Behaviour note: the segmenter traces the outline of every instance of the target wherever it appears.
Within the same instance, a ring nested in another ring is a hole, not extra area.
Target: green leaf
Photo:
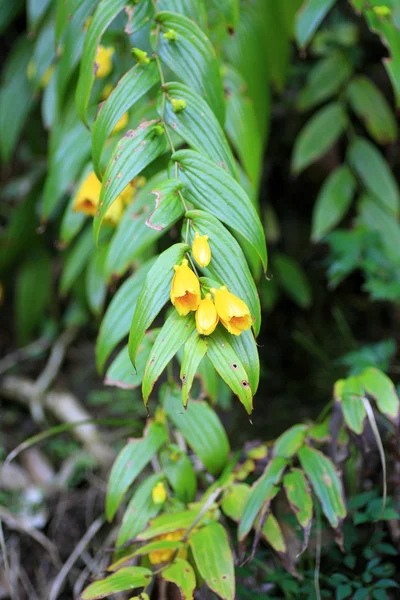
[[[180,178],[185,182],[184,196],[198,208],[210,213],[246,239],[258,254],[265,270],[267,265],[267,255],[264,231],[255,208],[241,186],[227,173],[207,158],[192,150],[183,150],[175,153],[172,158],[181,168]]]
[[[178,446],[173,445],[169,445],[167,449],[161,453],[160,460],[162,471],[165,475],[173,490],[176,497],[181,501],[186,504],[194,501],[196,493],[196,477],[192,463],[190,459],[185,452],[181,450]]]
[[[256,342],[253,334],[251,330],[242,332],[240,336],[229,335],[227,332],[223,332],[230,343],[234,351],[238,356],[248,376],[248,380],[254,397],[255,393],[256,394],[258,387],[260,375],[260,364],[258,350]]]
[[[271,512],[267,518],[262,528],[261,533],[262,536],[273,549],[278,553],[283,553],[287,552],[287,548],[285,540],[280,526],[277,520]]]
[[[295,515],[297,520],[302,528],[306,531],[310,529],[312,520],[313,510],[313,503],[310,488],[302,470],[294,467],[291,471],[283,476],[283,485],[288,502]]]
[[[230,487],[225,495],[224,495],[221,507],[225,515],[237,522],[241,520],[246,500],[250,491],[250,485],[243,483],[234,484]]]
[[[180,374],[180,378],[182,382],[182,402],[184,407],[186,408],[189,399],[189,395],[192,387],[194,376],[196,375],[199,365],[206,353],[208,345],[207,340],[196,331],[194,332],[185,343],[183,357]]]
[[[114,463],[109,477],[106,500],[106,515],[108,520],[111,521],[116,513],[124,495],[130,486],[145,467],[151,460],[153,456],[166,441],[166,432],[164,426],[154,422],[146,428],[144,437],[137,440],[131,440],[121,451],[118,455]]]
[[[146,221],[147,226],[157,231],[162,231],[171,227],[183,215],[184,211],[183,205],[178,193],[183,187],[182,181],[172,178],[162,182],[153,189],[150,193],[155,195],[155,208],[148,217]]]
[[[348,152],[348,157],[351,165],[361,179],[368,191],[374,195],[382,206],[395,217],[398,217],[400,213],[400,205],[399,190],[395,179],[388,164],[383,156],[379,151],[372,143],[365,139],[358,137],[352,142]]]
[[[194,210],[186,213],[185,217],[191,221],[192,226],[189,230],[189,244],[193,243],[195,230],[201,235],[208,235],[212,255],[212,259],[208,267],[201,269],[204,273],[221,284],[226,285],[230,291],[247,303],[254,321],[254,330],[258,335],[261,323],[261,312],[259,296],[252,276],[240,245],[227,229],[221,224],[219,220],[205,211]],[[181,231],[187,231],[185,222]]]
[[[87,125],[87,110],[89,103],[91,92],[95,79],[95,74],[97,70],[95,61],[97,48],[100,43],[102,35],[114,19],[123,9],[125,5],[125,0],[101,0],[97,5],[88,29],[85,39],[81,61],[78,83],[76,89],[76,106],[78,114],[82,121]]]
[[[197,508],[174,513],[166,513],[161,515],[150,521],[149,527],[138,535],[137,538],[140,541],[144,541],[172,532],[180,530],[188,530],[194,522],[199,516],[201,508],[197,506]]]
[[[165,392],[164,407],[169,417],[176,427],[182,434],[189,445],[208,471],[213,475],[217,475],[224,468],[228,461],[230,449],[228,439],[225,431],[215,411],[204,401],[191,401],[185,411],[182,410],[181,393],[179,387],[166,387]]]
[[[269,503],[279,490],[276,486],[278,485],[287,464],[287,460],[281,457],[275,457],[268,464],[263,474],[253,485],[247,498],[244,508],[238,531],[238,537],[240,541],[244,540],[250,531],[257,517],[264,505]]]
[[[249,377],[243,365],[225,333],[222,329],[222,325],[219,325],[212,335],[208,337],[208,346],[207,355],[216,370],[238,398],[245,408],[247,413],[251,414],[253,407],[253,393],[249,381]]]
[[[36,208],[38,187],[34,187],[19,204],[10,211],[9,219],[6,226],[1,230],[0,237],[0,272],[10,268],[26,249],[32,247],[36,234],[35,230],[37,221]]]
[[[400,228],[398,220],[394,216],[392,212],[388,210],[387,206],[381,205],[381,199],[366,194],[360,197],[359,206],[359,217],[358,222],[366,227],[367,230],[379,232],[382,246],[390,260],[394,261],[395,265],[400,259]],[[356,266],[360,264],[361,255],[359,257]]]
[[[173,266],[181,262],[187,247],[185,244],[174,244],[160,255],[149,271],[139,296],[137,302],[131,326],[129,338],[129,353],[132,364],[135,364],[135,359],[137,351],[146,331],[150,326],[169,298],[171,285],[174,271]]]
[[[15,323],[19,345],[23,345],[30,341],[41,322],[44,318],[51,299],[52,289],[52,262],[50,256],[42,250],[38,253],[30,256],[21,266],[17,274],[15,285]]]
[[[89,307],[96,316],[102,313],[107,292],[107,288],[104,276],[104,265],[107,254],[104,248],[99,250],[95,250],[89,262],[86,274],[86,291]]]
[[[115,573],[104,579],[93,583],[84,590],[81,595],[81,600],[95,600],[108,597],[113,594],[127,590],[133,590],[134,588],[145,587],[150,583],[152,575],[151,571],[149,569],[141,567],[127,567],[121,569]]]
[[[399,416],[400,406],[399,399],[392,381],[383,373],[376,368],[370,367],[365,370],[360,377],[362,384],[365,388],[366,392],[374,398],[377,404],[379,411],[392,421],[397,422]]]
[[[273,257],[273,268],[278,279],[288,296],[297,304],[302,308],[306,309],[310,307],[312,303],[312,293],[310,284],[304,272],[299,264],[292,258],[283,254],[275,254]]]
[[[298,450],[302,445],[304,441],[308,427],[306,425],[298,424],[291,427],[278,437],[274,444],[274,455],[286,458],[291,458]]]
[[[141,29],[150,22],[153,17],[154,13],[154,8],[152,0],[140,0],[139,3],[129,6],[129,10],[133,12],[127,27],[130,35],[135,33]]]
[[[153,474],[144,480],[137,488],[126,508],[118,535],[117,539],[116,546],[123,546],[127,541],[136,537],[146,526],[149,520],[155,517],[161,509],[161,505],[154,504],[152,497],[152,491],[155,486],[164,479],[162,474]]]
[[[190,336],[195,328],[195,321],[194,314],[190,313],[184,317],[180,316],[176,310],[171,315],[165,322],[157,338],[149,355],[146,365],[143,378],[142,387],[143,398],[146,406],[147,406],[150,395],[157,380],[167,365],[177,352]]]
[[[223,131],[217,119],[205,100],[197,93],[193,91],[186,85],[181,83],[171,82],[164,85],[163,90],[167,95],[167,100],[165,104],[164,119],[168,126],[195,150],[211,159],[214,163],[223,168],[238,180],[238,172],[234,158]],[[185,109],[174,112],[172,100],[180,100],[186,103]]]
[[[305,47],[312,37],[318,27],[330,9],[333,5],[335,0],[306,0],[297,15],[296,22],[296,39],[300,47]]]
[[[117,145],[109,162],[104,176],[99,205],[101,207],[94,220],[94,235],[97,243],[102,222],[106,212],[119,195],[136,175],[140,174],[142,170],[166,150],[166,137],[163,128],[154,120],[141,123],[136,130],[128,130],[124,136]]]
[[[159,54],[161,58],[180,80],[184,81],[205,99],[222,126],[225,119],[225,107],[222,82],[218,64],[213,46],[205,34],[192,20],[185,16],[166,11],[156,14],[156,20],[162,27],[163,32],[171,29],[177,33],[177,40],[168,40],[161,33],[159,45]]]
[[[298,456],[302,467],[307,477],[310,481],[318,498],[321,502],[322,510],[333,528],[339,527],[346,514],[346,510],[343,499],[343,492],[342,485],[339,479],[332,461],[321,452],[313,448],[304,445],[298,452]]]
[[[82,0],[62,0],[57,3],[56,15],[55,30],[56,42],[59,42],[64,31],[68,24],[71,20],[81,4],[82,4]]]
[[[160,330],[150,330],[145,336],[138,350],[135,368],[134,369],[129,357],[129,353],[127,345],[122,349],[113,361],[107,371],[104,383],[106,385],[119,387],[125,389],[135,389],[141,385],[147,360],[154,342],[156,333]]]
[[[203,29],[207,29],[207,14],[204,0],[158,0],[157,7],[159,11],[164,11],[168,10],[171,12],[182,14],[194,21]]]
[[[151,259],[145,263],[130,277],[121,286],[111,301],[107,309],[101,324],[96,344],[96,362],[98,370],[102,372],[105,362],[113,350],[129,331],[137,301],[148,273],[156,259]],[[139,346],[144,336],[143,336],[138,345]]]
[[[344,54],[340,52],[332,52],[331,54],[317,62],[311,69],[307,77],[307,81],[305,86],[299,93],[297,104],[298,109],[302,111],[308,110],[337,94],[342,86],[348,79],[353,71],[350,63]]]
[[[318,195],[313,211],[312,236],[313,241],[317,241],[321,239],[339,223],[348,211],[356,189],[356,181],[347,165],[342,165],[331,172],[325,181]]]
[[[344,131],[347,123],[347,116],[342,105],[336,102],[332,102],[315,113],[302,129],[296,139],[292,159],[292,171],[297,175],[311,164],[323,156],[333,146]]]
[[[364,422],[366,415],[365,407],[363,402],[364,390],[362,382],[359,377],[349,377],[340,388],[340,396],[343,415],[347,426],[356,434],[361,435],[364,429]]]
[[[181,558],[176,558],[175,561],[161,572],[162,578],[169,582],[174,583],[179,589],[182,600],[192,600],[194,591],[196,587],[196,579],[194,571],[191,565],[185,560]]]
[[[371,80],[364,76],[358,76],[352,80],[348,87],[347,91],[351,107],[356,114],[362,119],[369,134],[379,143],[383,144],[393,142],[397,139],[398,129],[395,117],[385,97],[382,93]]]
[[[70,243],[76,236],[82,228],[87,216],[83,213],[74,211],[73,209],[76,197],[82,184],[92,170],[92,165],[88,164],[83,170],[78,182],[64,212],[61,223],[60,232],[60,239],[62,247],[68,246]]]
[[[159,81],[159,76],[156,64],[152,61],[147,65],[143,65],[138,63],[126,73],[120,80],[108,98],[101,106],[92,127],[92,149],[93,167],[99,179],[101,179],[101,158],[105,142],[111,134],[115,125],[122,116]]]
[[[161,550],[170,550],[174,551],[184,547],[184,543],[180,542],[176,540],[162,540],[158,541],[153,541],[138,548],[131,556],[141,556],[145,554],[156,551]]]
[[[27,20],[28,28],[32,34],[40,23],[49,7],[51,0],[27,0]]]
[[[221,598],[225,600],[233,600],[235,596],[235,582],[233,557],[228,538],[225,528],[219,523],[214,522],[205,526],[190,536],[189,542],[196,566],[207,586]]]
[[[64,264],[60,282],[60,291],[61,295],[66,295],[70,290],[72,286],[83,271],[89,260],[91,255],[95,253],[96,251],[91,230],[89,228],[84,231],[68,252]]]
[[[33,106],[33,91],[27,79],[27,69],[29,61],[32,55],[32,44],[25,39],[20,38],[12,49],[3,68],[0,91],[0,157],[6,164],[11,158],[25,122]]]
[[[213,0],[215,5],[225,20],[227,28],[230,30],[235,28],[239,19],[240,7],[239,0]]]

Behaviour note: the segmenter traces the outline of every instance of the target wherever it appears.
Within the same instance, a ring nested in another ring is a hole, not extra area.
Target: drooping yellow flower
[[[101,183],[93,171],[88,174],[77,193],[74,200],[73,209],[74,212],[80,212],[88,216],[95,216],[100,199]],[[121,197],[121,195],[126,191],[124,190],[113,203],[108,210],[104,218],[105,222],[115,225],[119,222],[122,216],[124,208],[124,203]]]
[[[208,242],[208,236],[206,235],[202,236],[196,231],[192,246],[192,250],[193,256],[197,264],[201,267],[207,267],[210,262],[211,258],[211,251],[210,246]]]
[[[250,329],[252,325],[252,318],[247,304],[229,291],[224,285],[219,290],[211,289],[211,291],[214,295],[214,300],[217,312],[222,324],[232,334],[239,335],[244,331]]]
[[[153,503],[157,505],[162,504],[164,503],[167,497],[167,491],[163,482],[160,482],[156,484],[156,485],[152,490],[152,497]]]
[[[191,311],[196,311],[199,305],[201,297],[200,292],[200,283],[194,272],[188,267],[188,261],[184,258],[181,265],[175,265],[174,269],[175,271],[172,282],[170,296],[171,301],[180,315],[183,316],[187,315]]]
[[[111,73],[112,69],[112,57],[115,51],[113,47],[106,47],[99,45],[96,52],[95,64],[97,67],[95,76],[100,79],[107,77]]]
[[[112,135],[120,131],[125,128],[129,120],[129,113],[125,112],[117,122],[114,127],[112,131]]]
[[[166,549],[162,550],[156,550],[149,553],[149,559],[151,564],[158,564],[170,561],[174,555],[175,551],[174,549]],[[186,531],[182,529],[176,531],[161,535],[156,538],[157,541],[165,540],[172,541],[180,541],[183,537]],[[178,553],[177,556],[185,559],[187,556],[187,552],[186,548],[181,548]]]
[[[215,329],[218,323],[219,319],[217,311],[214,302],[211,297],[211,294],[207,293],[204,299],[200,303],[198,308],[196,312],[196,327],[198,332],[203,335],[210,335]]]

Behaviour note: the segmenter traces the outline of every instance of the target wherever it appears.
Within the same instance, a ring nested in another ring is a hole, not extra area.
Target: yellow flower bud
[[[200,236],[198,232],[196,232],[192,246],[192,250],[193,256],[195,260],[200,267],[207,267],[210,262],[211,258],[211,250],[208,241],[208,235]]]
[[[215,305],[211,298],[211,294],[207,293],[205,297],[200,303],[198,308],[196,312],[196,326],[199,333],[203,335],[210,335],[215,329],[218,323],[219,319]]]
[[[167,491],[163,482],[159,482],[152,490],[152,497],[153,503],[157,505],[162,504],[164,503],[167,497]]]
[[[112,131],[112,135],[120,131],[125,128],[129,120],[129,113],[125,112],[117,122],[114,127]]]
[[[138,48],[132,48],[131,53],[132,55],[136,60],[139,64],[145,65],[149,64],[150,60],[150,59],[145,51],[141,50]]]
[[[211,291],[214,295],[214,300],[217,312],[222,324],[232,334],[239,335],[244,331],[250,329],[252,325],[252,319],[249,308],[243,301],[233,294],[229,292],[225,286],[223,286],[218,290],[212,288]]]
[[[96,78],[105,78],[111,73],[112,69],[112,57],[115,51],[113,47],[106,47],[99,45],[97,49],[95,61],[95,65],[97,65],[97,69],[95,74]]]
[[[182,112],[187,106],[187,104],[185,100],[181,99],[177,99],[171,98],[170,101],[172,105],[173,109],[173,112],[176,113]]]
[[[73,212],[80,212],[88,216],[94,216],[96,213],[100,198],[101,188],[101,183],[94,172],[91,171],[81,185],[75,197],[73,205]],[[124,209],[124,203],[123,196],[130,184],[129,183],[126,189],[117,197],[106,213],[104,220],[112,225],[116,225],[121,219]]]
[[[181,316],[185,316],[191,311],[196,311],[199,305],[201,297],[200,292],[200,284],[198,279],[192,270],[188,266],[188,261],[184,258],[181,265],[174,265],[175,273],[173,277],[171,288],[170,297],[172,303],[175,307],[177,311]]]

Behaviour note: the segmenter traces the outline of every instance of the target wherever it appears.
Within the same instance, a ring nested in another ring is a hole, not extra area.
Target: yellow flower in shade
[[[97,65],[96,75],[95,76],[100,79],[107,77],[111,73],[112,69],[112,57],[115,51],[113,47],[106,47],[99,45],[97,49],[95,61],[95,65]]]
[[[200,292],[200,283],[194,272],[188,267],[188,261],[184,258],[181,265],[175,265],[174,269],[175,271],[172,282],[170,296],[171,301],[180,315],[183,316],[187,315],[191,311],[196,311],[199,305],[201,297]]]
[[[214,300],[217,312],[222,324],[232,334],[239,335],[244,331],[250,329],[252,325],[252,318],[247,304],[229,291],[224,285],[218,290],[212,288],[211,291],[214,295]]]
[[[170,561],[174,555],[175,551],[174,549],[166,549],[162,550],[156,550],[149,553],[149,559],[151,564],[158,564]],[[158,536],[157,535],[156,541],[166,540],[169,541],[180,541],[183,537],[186,530],[179,530]],[[187,557],[187,552],[186,548],[181,548],[176,556],[184,559]]]
[[[101,183],[93,171],[88,174],[77,193],[74,200],[73,209],[74,212],[80,212],[89,216],[95,216],[100,199]],[[109,208],[104,218],[105,222],[115,225],[118,223],[122,216],[124,208],[124,203],[121,197],[125,191],[125,189]]]
[[[120,131],[125,128],[128,122],[129,118],[129,113],[125,112],[117,122],[114,127],[112,131],[112,134],[118,133]]]
[[[106,101],[114,89],[112,84],[111,83],[107,83],[104,87],[101,93],[101,99]]]
[[[211,250],[208,241],[208,235],[202,236],[196,231],[192,246],[192,250],[193,256],[197,264],[201,267],[207,267],[210,262],[211,258]]]
[[[157,505],[162,504],[164,503],[167,497],[167,491],[163,482],[159,482],[152,490],[152,497],[153,503]]]
[[[216,308],[214,302],[211,297],[211,294],[208,293],[203,300],[201,300],[198,308],[196,312],[196,326],[199,333],[203,335],[210,335],[215,329],[218,323],[219,319]]]

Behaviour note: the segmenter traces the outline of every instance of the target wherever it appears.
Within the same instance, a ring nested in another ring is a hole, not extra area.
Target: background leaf
[[[185,560],[177,557],[173,563],[162,571],[162,576],[166,581],[174,583],[179,588],[182,600],[191,600],[196,586],[196,579],[194,571],[190,564]]]
[[[108,597],[109,595],[135,588],[147,586],[151,579],[152,574],[149,569],[141,567],[125,567],[115,573],[104,579],[93,583],[82,592],[81,596],[82,600],[95,600]]]
[[[316,30],[330,9],[333,5],[335,0],[306,0],[297,15],[296,22],[296,39],[300,47],[304,47],[310,40]]]

